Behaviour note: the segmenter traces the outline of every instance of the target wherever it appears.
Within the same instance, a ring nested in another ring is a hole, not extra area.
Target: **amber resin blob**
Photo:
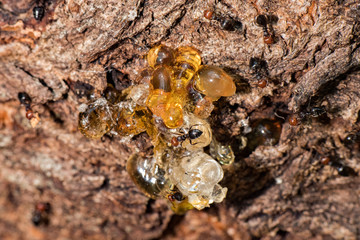
[[[231,96],[235,94],[236,90],[236,87],[232,78],[225,71],[218,67],[214,66],[202,66],[196,74],[194,82],[195,89],[207,96],[211,97],[211,98],[216,100],[221,97]]]
[[[129,157],[126,168],[132,180],[145,195],[151,198],[162,198],[166,200],[170,208],[177,214],[182,214],[193,208],[200,210],[213,204],[223,201],[228,189],[219,184],[224,175],[222,165],[231,164],[234,160],[234,154],[230,146],[221,144],[213,137],[211,127],[207,120],[214,108],[213,102],[223,96],[230,96],[234,94],[236,89],[232,78],[219,67],[202,65],[200,53],[197,49],[189,46],[184,46],[174,49],[161,44],[152,48],[147,55],[148,66],[138,78],[139,85],[135,85],[121,91],[116,90],[113,86],[109,85],[104,91],[101,98],[91,101],[86,105],[81,106],[79,116],[79,129],[82,134],[89,138],[97,139],[108,133],[122,137],[131,137],[145,131],[150,137],[154,147],[152,156],[137,152]],[[204,148],[210,146],[210,155],[204,152]]]

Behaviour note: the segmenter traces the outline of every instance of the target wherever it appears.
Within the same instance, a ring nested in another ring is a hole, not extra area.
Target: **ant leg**
[[[189,139],[190,144],[194,146],[198,144],[199,143],[192,143],[192,139]]]
[[[200,124],[194,124],[196,125],[192,125],[189,129],[189,131],[193,129],[193,127],[200,126],[202,125]]]
[[[180,134],[186,134],[185,130],[182,128],[180,128],[179,131]]]

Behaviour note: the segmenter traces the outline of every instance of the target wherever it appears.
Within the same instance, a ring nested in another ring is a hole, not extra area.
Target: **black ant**
[[[44,4],[39,5],[39,1],[37,1],[37,5],[33,8],[33,14],[34,18],[38,21],[41,21],[44,16],[45,12],[45,9]]]
[[[37,226],[41,224],[48,225],[49,223],[49,215],[51,212],[51,207],[50,203],[46,203],[40,202],[35,205],[35,209],[32,215],[32,219],[31,219],[34,225]]]
[[[257,57],[252,57],[251,59],[250,57],[249,66],[250,70],[255,74],[257,79],[261,78],[263,75],[267,75],[268,74],[267,69],[267,62],[264,60]]]
[[[334,161],[330,161],[329,165],[336,169],[339,175],[347,177],[348,176],[355,176],[358,174],[355,171],[355,170],[348,166],[342,164],[342,163]]]
[[[213,11],[209,10],[205,10],[204,13],[204,17],[209,20],[215,20],[219,22],[220,24],[221,29],[228,31],[232,31],[241,30],[242,28],[242,24],[241,22],[230,17],[226,17]]]
[[[30,120],[34,117],[34,113],[31,107],[31,103],[32,101],[29,95],[25,92],[19,92],[18,94],[18,98],[22,106],[23,105],[24,105],[26,110],[26,118]]]
[[[274,42],[274,37],[273,30],[271,25],[272,23],[276,23],[278,21],[278,17],[277,17],[273,15],[265,15],[261,14],[263,15],[258,15],[255,19],[255,21],[259,26],[263,28],[264,40],[265,43],[268,44],[273,44]]]
[[[351,133],[346,136],[343,141],[344,143],[347,147],[351,147],[353,144],[358,143],[360,142],[360,132],[354,132],[356,133]]]
[[[255,57],[251,57],[249,63],[249,67],[252,72],[255,76],[258,81],[257,83],[260,88],[262,88],[266,87],[268,81],[267,80],[268,71],[267,70],[267,63],[265,60]]]
[[[29,95],[25,92],[19,92],[18,94],[18,98],[21,104],[25,106],[26,107],[30,107],[31,101],[32,101]]]
[[[354,169],[341,163],[338,161],[333,159],[333,157],[325,156],[324,156],[320,158],[320,162],[324,165],[328,165],[332,167],[337,170],[338,174],[341,176],[347,177],[348,176],[356,176],[357,174]]]
[[[299,117],[302,119],[310,117],[317,118],[324,115],[326,112],[325,107],[321,106],[319,107],[313,107],[309,110],[305,110],[305,111],[299,113]]]
[[[197,145],[195,144],[197,143],[193,144],[192,141],[193,140],[199,138],[203,133],[204,132],[198,129],[193,129],[194,126],[197,126],[195,125],[191,127],[188,133],[184,133],[183,135],[177,137],[173,137],[171,140],[171,144],[176,147],[177,146],[182,142],[186,140],[187,139],[189,139],[191,145]]]
[[[177,191],[178,192],[173,193],[168,195],[167,197],[169,201],[174,202],[175,200],[178,201],[183,201],[185,199],[183,195],[181,194],[183,193],[181,193]]]

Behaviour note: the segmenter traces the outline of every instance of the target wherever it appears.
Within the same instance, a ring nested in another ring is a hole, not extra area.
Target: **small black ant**
[[[251,57],[249,63],[249,67],[253,72],[256,76],[257,79],[261,78],[263,75],[267,75],[267,62],[264,60],[257,57]]]
[[[304,112],[300,112],[299,115],[300,118],[303,119],[307,117],[310,117],[317,118],[325,114],[326,112],[325,107],[321,106],[319,107],[313,107],[309,110],[305,110]]]
[[[345,145],[348,147],[349,147],[354,144],[360,142],[360,132],[354,132],[356,133],[351,133],[346,136],[344,140],[343,140]]]
[[[263,88],[264,88],[267,86],[268,80],[267,62],[264,60],[257,57],[251,57],[249,63],[249,67],[252,72],[253,76],[254,74],[255,76],[258,81],[257,83],[258,87]]]
[[[342,176],[346,177],[349,176],[355,176],[358,174],[355,171],[355,170],[348,166],[342,164],[342,163],[334,161],[330,161],[329,164],[331,166],[336,169],[339,175]]]
[[[324,165],[328,165],[332,167],[337,170],[338,174],[341,176],[347,177],[348,176],[356,176],[357,174],[354,169],[341,163],[338,161],[333,159],[333,157],[328,156],[324,156],[320,158],[320,162]]]
[[[184,200],[184,196],[181,194],[183,193],[181,193],[177,191],[177,192],[170,194],[167,196],[169,201],[173,202],[173,201],[177,200],[175,201],[180,201]]]
[[[32,101],[29,95],[25,92],[19,92],[18,94],[18,98],[21,104],[25,106],[26,114],[26,118],[30,120],[34,117],[34,113],[31,107],[31,103]]]
[[[226,17],[213,11],[209,10],[205,10],[204,13],[204,17],[207,19],[211,20],[215,20],[219,22],[220,24],[221,29],[228,31],[234,31],[241,30],[242,28],[242,23],[239,21],[232,18],[228,16]]]
[[[178,146],[179,144],[187,139],[189,139],[191,145],[197,145],[195,144],[197,143],[193,144],[192,141],[193,140],[199,138],[203,133],[204,132],[198,129],[193,129],[194,126],[197,126],[195,125],[191,127],[188,133],[184,133],[183,135],[177,137],[173,137],[171,140],[171,144],[174,146]]]
[[[31,103],[32,100],[31,99],[29,95],[25,92],[19,92],[18,94],[18,98],[21,104],[25,106],[25,107],[29,107]]]
[[[262,15],[258,15],[255,19],[255,22],[261,27],[263,28],[264,40],[265,43],[268,44],[273,44],[274,42],[274,37],[273,30],[271,25],[272,23],[276,23],[278,20],[278,18],[276,16],[272,15],[266,15],[260,14]]]
[[[35,226],[39,226],[41,224],[48,225],[49,223],[49,215],[51,212],[51,207],[50,203],[46,203],[40,202],[35,205],[35,209],[32,215],[32,217],[31,219],[33,223]]]
[[[37,7],[36,5],[33,9],[33,14],[34,18],[38,21],[41,21],[44,16],[45,12],[45,6],[44,8],[43,3],[41,6],[38,2]]]

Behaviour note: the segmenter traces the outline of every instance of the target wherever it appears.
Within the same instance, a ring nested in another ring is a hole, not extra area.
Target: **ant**
[[[51,211],[51,207],[50,203],[49,203],[40,202],[35,205],[35,209],[32,215],[32,217],[31,219],[33,223],[35,226],[39,226],[41,224],[48,225],[49,221],[49,218],[48,218]]]
[[[241,30],[242,28],[242,24],[241,22],[230,17],[226,17],[213,11],[209,10],[205,10],[204,13],[204,17],[209,20],[215,20],[219,22],[220,24],[221,29],[228,31],[232,31]]]
[[[324,165],[328,165],[332,167],[337,170],[338,174],[341,176],[347,177],[348,176],[356,176],[357,174],[354,169],[341,163],[340,162],[333,159],[328,156],[324,156],[320,158],[320,162]]]
[[[181,193],[177,191],[177,192],[170,194],[167,195],[167,197],[170,202],[174,202],[175,200],[177,201],[181,201],[185,199],[183,195],[181,194],[183,193]]]
[[[268,81],[266,76],[268,75],[267,67],[267,63],[265,60],[255,57],[251,57],[249,63],[249,67],[258,80],[257,85],[261,88],[265,88],[267,85]]]
[[[39,1],[38,0],[36,5],[33,9],[33,14],[34,18],[38,21],[41,21],[44,16],[45,12],[45,10],[44,3],[40,4],[39,5]]]
[[[20,104],[25,106],[26,113],[25,115],[28,120],[29,120],[30,124],[33,128],[40,122],[40,118],[38,112],[34,112],[31,107],[31,103],[32,101],[29,95],[25,92],[19,92],[18,94],[18,98],[20,102]]]
[[[183,135],[177,137],[173,137],[171,140],[171,144],[176,147],[177,146],[182,142],[186,140],[187,139],[189,139],[191,145],[197,145],[195,144],[197,143],[193,144],[192,141],[193,140],[199,138],[203,133],[204,132],[198,129],[193,129],[194,126],[198,126],[196,125],[195,125],[191,127],[188,133],[184,133]]]
[[[299,115],[300,118],[303,119],[307,117],[310,117],[317,118],[325,114],[326,112],[325,107],[323,106],[319,106],[321,107],[313,107],[309,110],[305,110],[304,112],[300,112]]]
[[[31,103],[32,101],[29,95],[25,92],[19,92],[18,94],[18,98],[22,106],[23,105],[24,105],[26,110],[26,118],[30,120],[33,118],[34,118],[34,113],[31,107]]]
[[[258,15],[255,19],[256,24],[263,28],[263,32],[264,36],[263,38],[265,43],[269,45],[274,43],[274,35],[273,30],[271,25],[272,23],[276,23],[278,21],[278,17],[277,17],[273,15],[266,15],[260,14],[262,15]]]
[[[351,133],[346,136],[343,141],[344,143],[347,147],[352,147],[350,146],[356,143],[359,143],[360,141],[360,132],[354,132],[356,133]]]

